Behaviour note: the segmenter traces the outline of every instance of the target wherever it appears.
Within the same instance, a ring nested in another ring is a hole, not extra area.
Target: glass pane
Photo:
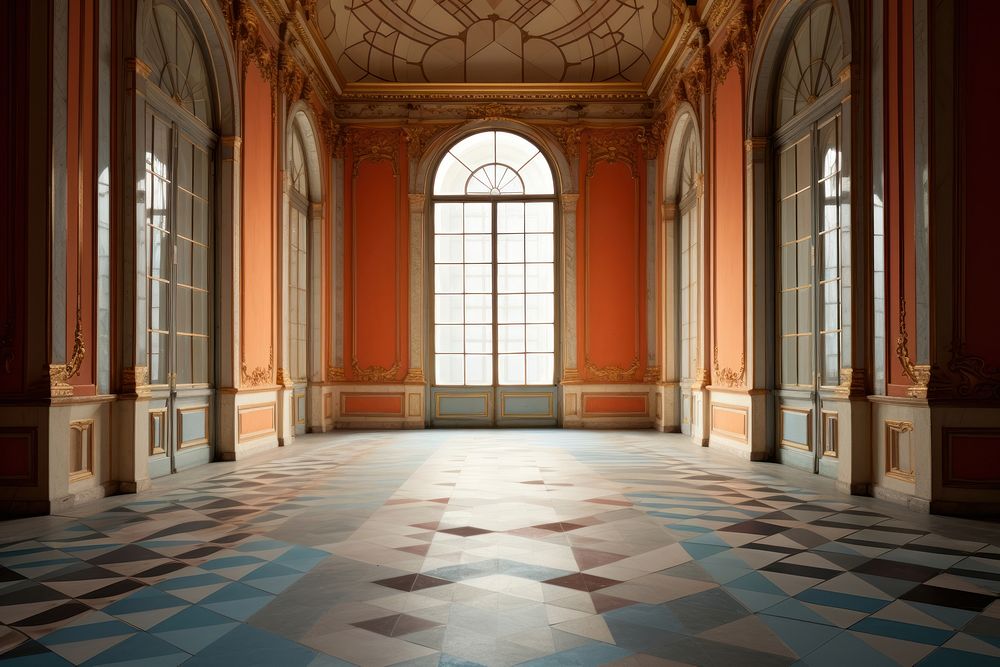
[[[469,293],[492,293],[492,265],[488,264],[467,264],[465,267],[465,291]]]
[[[533,232],[554,232],[553,224],[554,208],[553,204],[546,202],[534,202],[526,204],[525,215],[525,231],[530,233]]]
[[[440,293],[462,293],[464,288],[463,279],[463,268],[461,265],[449,264],[439,264],[435,266],[435,292]]]
[[[525,351],[525,326],[520,324],[512,325],[498,325],[498,351],[503,352],[512,353]]]
[[[526,355],[526,384],[541,385],[552,384],[554,381],[554,354],[532,354],[530,353]]]
[[[464,297],[461,295],[435,295],[435,323],[452,323],[461,324],[464,320]]]
[[[480,234],[478,235],[466,235],[464,238],[465,261],[470,263],[477,262],[487,262],[491,261],[492,255],[492,238],[490,235]]]
[[[498,358],[499,383],[503,385],[515,385],[525,384],[525,355],[521,354],[500,354]]]
[[[525,291],[530,292],[553,292],[554,288],[554,281],[553,274],[554,268],[553,264],[528,264],[524,266],[525,276]]]
[[[486,325],[466,325],[465,330],[465,351],[468,353],[483,353],[490,354],[493,350],[493,343],[492,326],[488,324]]]
[[[175,310],[176,316],[176,327],[179,332],[191,333],[192,315],[191,291],[189,288],[178,286],[176,292],[177,301]]]
[[[554,352],[554,326],[551,324],[530,324],[525,327],[526,350],[530,352]]]
[[[813,385],[814,368],[812,344],[812,335],[804,335],[797,337],[798,349],[798,384],[805,385]]]
[[[166,384],[167,378],[167,354],[168,336],[165,334],[152,333],[149,337],[149,352],[148,350],[150,381],[151,384]]]
[[[466,374],[466,385],[489,385],[493,383],[492,362],[492,355],[473,355],[465,354]]]
[[[208,355],[208,339],[201,337],[192,338],[192,382],[206,384],[209,380],[208,374],[209,370]]]
[[[439,354],[435,354],[435,379],[437,384],[442,385],[462,385],[464,382],[464,370],[463,355],[453,354]]]
[[[192,332],[203,335],[208,335],[209,309],[209,302],[207,292],[201,291],[193,291],[191,295],[192,299]]]
[[[177,384],[189,384],[193,382],[193,376],[192,372],[193,362],[192,358],[191,337],[187,336],[176,336],[176,354],[174,366]]]
[[[533,323],[550,323],[554,321],[554,300],[552,294],[528,294],[525,298],[526,322]]]
[[[798,330],[800,333],[805,332],[811,332],[813,328],[812,323],[813,314],[812,299],[812,288],[811,287],[805,287],[797,291],[798,311]]]
[[[181,236],[189,239],[193,237],[192,218],[192,196],[184,191],[178,191],[177,202],[175,217],[175,229],[177,234]]]
[[[465,323],[485,323],[487,324],[492,322],[492,300],[490,295],[472,294],[465,295]]]
[[[796,205],[797,221],[796,238],[801,239],[808,237],[812,234],[812,195],[811,188],[808,188],[796,196]]]
[[[487,203],[466,203],[464,206],[464,232],[467,234],[487,234],[492,233],[491,214],[491,206]]]
[[[797,385],[797,338],[792,336],[782,338],[781,343],[782,356],[781,359],[781,380],[783,385]]]
[[[524,261],[524,235],[520,234],[498,234],[497,239],[497,248],[498,262],[504,262],[511,263]]]
[[[524,323],[524,295],[516,294],[502,294],[497,296],[498,311],[498,323]]]
[[[501,202],[497,204],[497,229],[498,233],[521,233],[524,231],[525,219],[525,204],[518,202]],[[527,204],[529,208],[533,204]]]
[[[527,234],[525,237],[525,251],[524,256],[526,262],[549,262],[553,260],[553,234]]]
[[[463,249],[464,245],[462,236],[440,236],[435,236],[435,254],[434,259],[436,263],[459,263],[463,261],[464,254]]]
[[[498,293],[522,292],[525,290],[525,266],[522,264],[501,264],[497,266]]]
[[[447,153],[439,164],[435,176],[434,193],[442,195],[464,194],[467,179],[471,173],[469,169],[455,158],[452,153]]]
[[[463,341],[464,343],[464,327],[461,325],[441,325],[439,324],[435,326],[435,348],[438,352],[447,353],[459,353],[464,352]]]
[[[435,233],[463,233],[463,205],[460,203],[436,203],[434,210],[434,227]]]

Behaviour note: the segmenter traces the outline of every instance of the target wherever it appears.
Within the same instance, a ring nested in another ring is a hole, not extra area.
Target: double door
[[[555,347],[555,203],[549,197],[518,201],[485,197],[481,199],[436,201],[433,210],[433,378],[430,396],[431,424],[438,426],[550,426],[556,424]]]
[[[781,462],[829,476],[837,475],[837,387],[840,382],[842,338],[847,312],[842,305],[850,298],[843,280],[850,246],[848,212],[842,196],[841,117],[838,113],[810,125],[798,138],[784,145],[778,154],[777,275],[778,387],[776,393],[776,432],[778,457]]]
[[[147,353],[150,390],[150,475],[156,477],[212,460],[214,404],[212,338],[211,186],[213,175],[212,146],[215,137],[179,112],[174,115],[150,110],[146,114],[145,187],[145,238]]]

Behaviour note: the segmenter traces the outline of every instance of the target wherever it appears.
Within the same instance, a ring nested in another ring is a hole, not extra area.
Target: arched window
[[[288,165],[291,189],[289,195],[289,283],[288,294],[289,372],[294,383],[303,383],[307,381],[308,371],[307,349],[309,320],[308,301],[309,265],[308,249],[309,222],[309,183],[303,141],[297,126],[291,131],[292,139],[289,146]]]
[[[846,180],[843,127],[848,89],[841,76],[847,67],[841,29],[841,18],[831,1],[813,4],[800,15],[784,55],[775,99],[776,193],[777,304],[779,428],[784,460],[820,471],[823,460],[835,461],[835,438],[822,438],[832,449],[821,452],[819,428],[825,394],[839,384],[842,350],[849,321],[850,290],[841,280],[850,261],[849,208],[844,186]]]
[[[161,413],[163,426],[151,445],[150,474],[154,476],[212,460],[210,420],[213,358],[212,323],[213,283],[213,211],[214,151],[216,146],[208,71],[200,44],[180,6],[169,0],[149,0],[142,6],[142,56],[152,71],[145,87],[144,162],[145,235],[147,362],[151,389],[151,413]]]
[[[555,196],[552,168],[537,146],[517,134],[503,131],[484,131],[460,140],[442,159],[435,174],[433,190],[433,259],[434,385],[450,387],[553,386],[555,382]]]
[[[680,329],[681,345],[680,368],[682,380],[692,380],[698,368],[698,291],[700,263],[699,257],[698,240],[697,182],[697,139],[694,132],[690,132],[684,147],[678,207],[678,213],[680,220]]]

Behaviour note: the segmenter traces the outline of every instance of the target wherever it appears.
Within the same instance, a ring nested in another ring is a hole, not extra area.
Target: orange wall
[[[242,306],[242,347],[243,359],[248,369],[268,368],[274,323],[273,300],[274,168],[274,159],[271,88],[255,65],[248,66],[245,85],[243,159],[242,274],[241,290]]]
[[[643,196],[645,171],[642,156],[633,145],[634,170],[627,162],[602,160],[591,165],[588,150],[584,151],[581,172],[583,199],[582,215],[578,216],[578,246],[579,360],[582,378],[592,381],[601,381],[585,370],[588,361],[598,368],[615,367],[627,369],[638,359],[640,365],[633,377],[641,381],[645,360],[645,252]],[[600,132],[592,131],[591,139]]]
[[[721,368],[737,369],[741,364],[741,356],[745,351],[744,312],[745,303],[744,220],[743,112],[740,74],[735,66],[729,72],[724,82],[715,92],[714,173],[715,229],[712,236],[715,241],[714,270],[714,306],[715,338],[714,345],[718,347],[718,363]]]
[[[357,129],[346,155],[345,190],[345,363],[348,378],[354,378],[352,359],[363,369],[378,367],[389,369],[398,363],[398,371],[393,379],[401,381],[407,370],[408,251],[408,208],[402,205],[406,184],[406,160],[399,130],[394,129]],[[372,147],[382,141],[392,145],[392,156],[372,154]]]
[[[74,347],[77,316],[78,293],[85,353],[79,374],[69,379],[77,395],[92,395],[96,393],[95,379],[94,310],[94,243],[95,201],[94,110],[95,88],[94,69],[95,3],[91,0],[69,3],[69,22],[66,156],[67,160],[66,208],[67,212],[66,285],[66,362],[71,358]],[[84,25],[81,45],[81,21]],[[88,102],[82,105],[81,98]]]
[[[887,295],[887,339],[889,343],[887,373],[887,394],[902,396],[911,384],[895,351],[895,341],[899,332],[900,296],[906,300],[906,328],[909,335],[909,354],[911,361],[916,360],[916,302],[914,224],[915,201],[914,180],[914,101],[913,0],[901,0],[886,4],[886,64],[885,71],[886,135],[886,158],[885,165],[886,199]]]
[[[964,237],[964,261],[959,269],[964,271],[963,317],[965,353],[983,359],[991,367],[1000,367],[1000,347],[996,342],[996,332],[1000,330],[1000,310],[997,306],[996,285],[996,252],[1000,244],[1000,227],[997,223],[995,195],[995,157],[1000,151],[1000,137],[996,129],[996,115],[1000,105],[1000,89],[996,80],[995,29],[1000,23],[1000,2],[962,2],[956,6],[959,16],[959,61],[956,71],[960,72],[960,96],[959,117],[961,162],[960,166],[959,201],[964,203],[964,214],[959,221]]]

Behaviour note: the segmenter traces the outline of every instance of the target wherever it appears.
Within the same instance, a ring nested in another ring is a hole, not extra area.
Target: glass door
[[[159,476],[211,460],[213,392],[211,386],[211,330],[210,189],[212,166],[209,149],[172,121],[149,111],[146,129],[147,142],[146,161],[147,332],[149,379],[151,387],[150,476]]]

